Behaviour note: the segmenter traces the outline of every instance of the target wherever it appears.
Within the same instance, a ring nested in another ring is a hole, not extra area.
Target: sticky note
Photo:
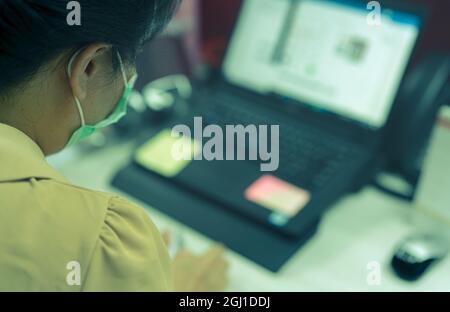
[[[184,137],[173,137],[170,128],[161,132],[149,141],[138,149],[135,155],[135,161],[142,166],[163,176],[170,178],[179,174],[182,170],[186,168],[193,159],[195,155],[201,151],[201,148],[198,142],[190,138]]]
[[[264,175],[246,189],[245,194],[246,199],[279,214],[286,216],[290,218],[298,214],[311,200],[311,194],[307,191],[271,175]]]

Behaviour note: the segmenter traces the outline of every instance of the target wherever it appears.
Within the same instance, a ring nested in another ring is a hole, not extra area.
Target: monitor
[[[223,71],[226,78],[230,83],[261,93],[275,93],[312,106],[316,109],[331,112],[374,128],[382,128],[387,120],[419,34],[422,20],[418,16],[406,12],[381,8],[378,22],[370,20],[372,12],[363,2],[355,0],[246,0],[244,4],[223,65]]]

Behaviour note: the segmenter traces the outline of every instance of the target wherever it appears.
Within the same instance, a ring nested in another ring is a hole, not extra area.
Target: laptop
[[[194,108],[192,114],[174,123],[194,127],[194,116],[201,117],[204,125],[218,125],[224,129],[229,125],[277,125],[279,141],[269,147],[280,149],[277,169],[269,172],[261,170],[261,159],[221,160],[210,161],[203,159],[190,162],[181,172],[170,178],[174,184],[241,216],[289,237],[298,237],[311,222],[317,220],[328,208],[362,181],[361,177],[368,171],[378,156],[399,88],[419,37],[423,21],[420,15],[403,8],[386,7],[384,2],[379,12],[369,8],[360,0],[245,0],[227,51],[218,81],[197,92],[191,101]],[[234,140],[232,147],[244,149],[248,156],[251,152],[251,143]],[[271,127],[268,136],[275,131]],[[223,149],[231,146],[224,143]]]

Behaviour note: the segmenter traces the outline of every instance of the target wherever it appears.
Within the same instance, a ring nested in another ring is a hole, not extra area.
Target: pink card
[[[273,211],[273,212],[280,213],[289,217],[293,217],[297,214],[310,202],[311,196],[309,192],[271,175],[264,175],[256,181],[248,188],[246,189],[245,194],[246,199],[257,204]]]

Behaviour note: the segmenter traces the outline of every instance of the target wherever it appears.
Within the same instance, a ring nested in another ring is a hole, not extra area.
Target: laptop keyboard
[[[274,174],[284,177],[297,183],[309,190],[320,188],[335,176],[343,161],[348,161],[358,149],[356,145],[306,123],[296,123],[280,114],[275,115],[268,110],[260,109],[255,110],[246,100],[227,94],[216,95],[208,98],[207,112],[202,112],[206,123],[212,123],[222,125],[235,125],[240,124],[245,125],[280,125],[280,163],[279,168]]]

